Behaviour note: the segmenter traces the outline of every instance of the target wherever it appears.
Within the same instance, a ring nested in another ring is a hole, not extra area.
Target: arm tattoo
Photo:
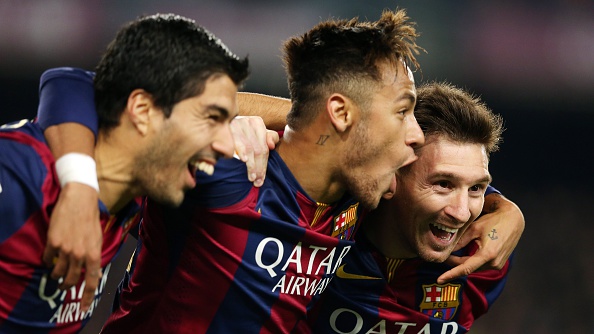
[[[492,229],[490,233],[489,232],[488,236],[491,240],[495,240],[498,239],[498,236],[496,236],[497,231],[495,230],[497,229]]]
[[[328,138],[331,136],[328,135],[320,135],[320,136],[317,142],[315,143],[318,145],[323,146]]]

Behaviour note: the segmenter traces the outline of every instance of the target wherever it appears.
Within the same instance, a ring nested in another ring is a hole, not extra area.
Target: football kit
[[[479,271],[443,284],[437,284],[437,278],[452,267],[444,263],[431,263],[418,258],[406,259],[393,259],[384,257],[366,238],[364,231],[360,231],[357,236],[356,246],[347,255],[322,299],[310,313],[308,321],[313,333],[348,333],[455,334],[466,333],[477,318],[484,314],[501,293],[505,284],[510,264],[509,259],[501,270],[489,270]],[[478,249],[475,242],[452,254],[460,256],[472,255]],[[488,193],[499,192],[493,188],[489,187]],[[364,224],[374,224],[372,220]]]
[[[188,193],[180,209],[168,209],[148,200],[140,227],[139,241],[130,270],[131,274],[116,298],[114,312],[104,327],[103,333],[139,333],[149,331],[179,333],[288,333],[306,316],[307,311],[325,290],[343,259],[353,245],[352,238],[363,211],[357,202],[347,196],[332,205],[317,203],[306,194],[277,153],[273,150],[270,154],[265,182],[259,189],[248,180],[245,163],[235,159],[222,160],[216,166],[214,176],[198,175],[197,187]]]
[[[271,151],[266,180],[262,187],[256,188],[248,181],[245,163],[232,159],[219,162],[213,176],[199,175],[196,189],[189,192],[180,209],[168,209],[149,200],[143,213],[138,245],[128,273],[122,283],[114,302],[114,312],[103,329],[104,333],[161,332],[218,333],[289,332],[325,290],[337,268],[352,246],[352,238],[363,211],[356,201],[347,196],[332,205],[315,202],[304,192],[279,156]],[[45,102],[45,106],[60,105],[60,100],[53,95],[44,96],[46,90],[51,89],[62,94],[78,91],[79,101],[77,108],[62,108],[59,122],[74,121],[89,126],[96,134],[96,125],[84,115],[94,114],[92,90],[82,89],[81,85],[91,86],[92,73],[77,69],[61,68],[48,71],[51,79],[40,92],[40,100],[54,98]],[[48,124],[56,124],[52,109],[39,107],[39,120]]]
[[[36,124],[25,120],[3,126],[0,130],[0,333],[77,333],[89,319],[98,303],[108,276],[111,261],[117,254],[128,230],[137,223],[139,208],[139,204],[134,200],[112,217],[103,204],[99,203],[101,224],[103,231],[103,239],[101,265],[103,276],[95,293],[95,298],[88,312],[81,312],[80,301],[84,287],[84,273],[74,287],[63,291],[57,289],[60,281],[51,279],[50,274],[52,269],[45,266],[41,258],[47,241],[47,235],[51,212],[58,198],[60,187],[54,167],[55,161],[44,139],[42,129]]]
[[[157,332],[194,333],[278,333],[311,331],[310,324],[316,333],[465,333],[476,318],[484,313],[501,292],[509,264],[499,271],[482,271],[444,285],[435,284],[437,277],[450,268],[444,264],[426,263],[417,259],[402,260],[382,258],[364,238],[355,247],[352,240],[364,211],[348,196],[331,205],[317,203],[307,196],[279,156],[273,151],[270,156],[266,180],[262,188],[256,188],[248,181],[245,164],[235,159],[219,161],[213,176],[199,175],[196,188],[188,193],[180,209],[169,209],[148,200],[144,209],[137,248],[129,269],[116,295],[113,313],[104,328],[103,333],[134,333]],[[56,69],[52,72],[53,83],[71,87],[60,92],[81,89],[76,81],[85,81],[88,87],[92,73],[80,70]],[[64,109],[70,112],[70,119],[86,125],[96,133],[96,125],[82,115],[93,114],[92,91],[82,89],[79,95],[84,97],[80,110]],[[52,124],[56,122],[40,108],[40,121]],[[324,292],[322,304],[312,307]],[[469,253],[474,251],[468,247],[460,251]],[[59,72],[68,72],[62,79]]]

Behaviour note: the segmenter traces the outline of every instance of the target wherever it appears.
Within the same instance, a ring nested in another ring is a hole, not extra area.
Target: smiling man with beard
[[[125,240],[128,232],[138,224],[139,196],[148,195],[167,205],[180,205],[185,192],[195,186],[195,171],[201,163],[215,164],[218,157],[232,156],[233,150],[230,122],[237,113],[236,95],[238,87],[248,75],[248,63],[231,53],[216,37],[193,21],[173,14],[142,17],[129,23],[122,28],[108,47],[98,66],[95,78],[89,73],[79,70],[67,71],[66,76],[76,82],[78,87],[96,94],[97,112],[92,108],[91,113],[100,123],[95,147],[96,167],[91,158],[72,155],[68,157],[82,162],[99,177],[85,179],[99,189],[99,202],[92,203],[97,214],[91,222],[79,221],[72,228],[58,232],[63,237],[72,237],[82,243],[75,233],[89,226],[96,237],[90,246],[95,250],[88,258],[71,259],[67,249],[50,255],[49,260],[64,264],[68,259],[68,268],[79,273],[84,265],[83,274],[57,278],[43,261],[43,251],[50,242],[47,237],[56,225],[49,222],[62,191],[56,165],[62,160],[55,161],[39,124],[25,120],[0,127],[0,304],[0,333],[76,333],[87,323],[101,297],[111,264]],[[68,168],[61,171],[81,181],[78,168]],[[51,81],[54,71],[44,73],[43,81]],[[71,102],[78,101],[77,95],[62,96]]]

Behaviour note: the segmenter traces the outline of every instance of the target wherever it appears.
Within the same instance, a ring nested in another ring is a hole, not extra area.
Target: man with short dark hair
[[[37,123],[23,121],[4,125],[0,131],[0,276],[0,333],[73,333],[81,329],[88,320],[101,295],[110,266],[128,232],[138,223],[139,196],[148,195],[162,203],[179,206],[186,191],[195,186],[196,170],[211,171],[218,158],[233,155],[233,143],[229,124],[237,113],[236,96],[238,87],[248,75],[248,64],[234,55],[212,34],[188,19],[173,15],[152,15],[133,21],[120,30],[98,65],[95,80],[99,128],[95,153],[100,202],[99,207],[101,225],[94,226],[100,248],[88,257],[84,277],[74,280],[70,289],[62,291],[64,281],[52,279],[50,269],[43,264],[42,257],[50,227],[49,217],[60,193],[60,183],[52,154]],[[73,70],[67,75],[88,85],[93,81],[89,73]],[[82,180],[76,169],[67,169],[61,171],[66,179]],[[93,165],[92,159],[70,154],[69,159]],[[83,261],[70,261],[68,265],[80,269]],[[91,296],[86,305],[82,305],[82,296]],[[51,80],[51,71],[44,74],[44,80]]]

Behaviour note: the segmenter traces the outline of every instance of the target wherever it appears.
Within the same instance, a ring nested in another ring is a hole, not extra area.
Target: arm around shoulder
[[[286,124],[286,117],[291,108],[291,102],[289,99],[267,95],[255,93],[240,92],[238,95],[239,115],[244,116],[258,116],[262,118],[267,128],[271,130],[282,131]]]

